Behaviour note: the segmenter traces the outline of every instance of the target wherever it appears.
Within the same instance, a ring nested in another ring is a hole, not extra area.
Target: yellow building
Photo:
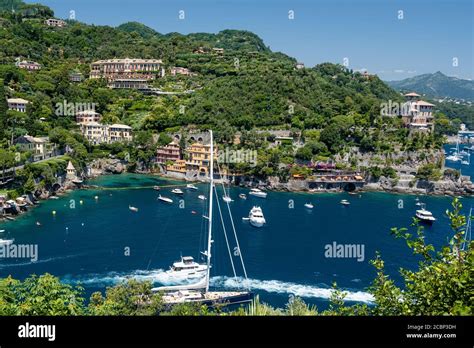
[[[201,175],[208,175],[209,171],[210,161],[210,145],[208,145],[197,143],[195,143],[187,147],[186,151],[188,158],[186,161],[186,170],[191,172],[193,171],[198,173]],[[214,160],[217,161],[217,150],[218,149],[214,148]]]
[[[166,168],[167,172],[169,172],[186,173],[186,164],[185,160],[177,160],[171,165],[167,165]]]

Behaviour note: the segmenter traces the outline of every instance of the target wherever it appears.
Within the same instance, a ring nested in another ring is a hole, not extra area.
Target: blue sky
[[[68,18],[71,10],[75,10],[76,20],[91,24],[115,26],[128,21],[140,21],[161,33],[176,32],[185,34],[192,32],[217,32],[224,29],[242,29],[251,31],[259,35],[272,50],[283,52],[310,66],[323,62],[343,63],[344,58],[348,58],[349,67],[353,69],[366,69],[386,80],[396,80],[421,74],[439,71],[451,76],[474,79],[474,1],[470,0],[36,0],[27,2],[39,2],[49,6],[54,10],[57,17]],[[179,10],[185,10],[185,20],[179,20]],[[294,19],[288,19],[290,10],[294,12]]]

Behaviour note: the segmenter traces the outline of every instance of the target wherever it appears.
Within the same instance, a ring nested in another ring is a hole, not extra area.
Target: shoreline
[[[473,193],[466,192],[438,191],[434,191],[426,192],[427,188],[405,187],[389,187],[381,185],[380,181],[373,183],[364,183],[364,185],[351,191],[340,189],[310,189],[305,187],[301,187],[301,184],[306,185],[309,183],[305,180],[290,180],[286,183],[280,183],[276,184],[269,180],[265,182],[256,183],[255,181],[247,181],[243,180],[238,184],[231,182],[227,179],[217,180],[217,183],[225,182],[234,187],[246,188],[259,187],[271,192],[303,193],[308,194],[351,194],[355,195],[368,192],[376,192],[390,194],[417,196],[450,197],[458,197],[465,198],[474,197]],[[58,199],[78,190],[95,190],[107,189],[100,186],[91,184],[82,184],[79,186],[72,184],[55,191],[44,191],[38,196],[32,204],[28,204],[26,210],[18,209],[18,213],[15,215],[10,214],[4,215],[0,218],[0,223],[15,221],[26,213],[33,210],[35,207],[45,201]],[[171,180],[187,183],[205,183],[209,181],[205,178],[201,178],[194,180],[187,178],[181,178],[163,173],[139,171],[135,172],[121,171],[120,173],[108,171],[95,171],[95,173],[84,180],[86,182],[104,176],[112,176],[124,174],[129,174],[149,176],[162,178],[166,180]],[[296,181],[300,185],[291,185]]]

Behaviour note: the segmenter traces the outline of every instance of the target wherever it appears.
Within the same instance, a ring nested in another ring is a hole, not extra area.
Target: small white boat
[[[303,205],[306,207],[304,208],[313,209],[314,207],[315,206],[311,203],[307,203]]]
[[[0,229],[0,233],[6,232],[5,231],[3,228],[1,231]]]
[[[207,199],[204,195],[200,195],[199,194],[198,199],[202,200],[206,200]]]
[[[137,207],[129,206],[129,210],[136,212],[138,212],[138,208]]]
[[[177,188],[176,188],[171,191],[171,192],[175,194],[180,195],[184,194],[184,193],[181,189]]]
[[[239,193],[239,198],[244,199],[244,200],[248,198],[247,197],[245,194],[241,193],[240,195]]]
[[[169,198],[159,195],[158,197],[158,201],[159,200],[166,203],[173,203],[173,200]]]
[[[424,204],[422,204],[422,208],[418,210],[417,209],[415,215],[421,222],[425,222],[430,224],[437,220],[436,219],[431,212],[425,209],[426,205]]]
[[[249,193],[249,195],[253,195],[253,196],[261,198],[265,198],[267,197],[267,193],[257,188],[252,188]]]
[[[14,241],[14,239],[6,240],[8,239],[0,239],[0,246],[7,246],[13,243]]]
[[[154,186],[153,189],[157,191],[161,190],[160,189],[160,187],[158,186]]]
[[[265,219],[261,208],[257,206],[254,206],[251,210],[249,214],[249,220],[251,225],[255,227],[261,227],[265,225],[266,224],[266,220]]]
[[[198,190],[198,189],[195,185],[191,184],[187,184],[186,187],[187,189],[194,190]]]
[[[224,202],[228,203],[233,202],[233,199],[227,195],[225,195],[221,198],[223,198]]]
[[[446,158],[447,161],[451,161],[456,162],[461,160],[461,157],[456,154],[448,156]]]
[[[350,202],[348,200],[344,199],[339,202],[343,205],[347,205],[345,206],[350,205]]]

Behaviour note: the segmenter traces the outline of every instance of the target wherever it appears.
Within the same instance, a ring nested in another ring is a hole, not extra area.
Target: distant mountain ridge
[[[435,73],[419,75],[414,77],[398,81],[387,81],[386,83],[393,88],[402,91],[414,91],[420,94],[424,94],[430,97],[437,98],[445,98],[462,99],[468,101],[474,102],[474,81],[461,79],[454,77],[447,76],[439,71]]]

